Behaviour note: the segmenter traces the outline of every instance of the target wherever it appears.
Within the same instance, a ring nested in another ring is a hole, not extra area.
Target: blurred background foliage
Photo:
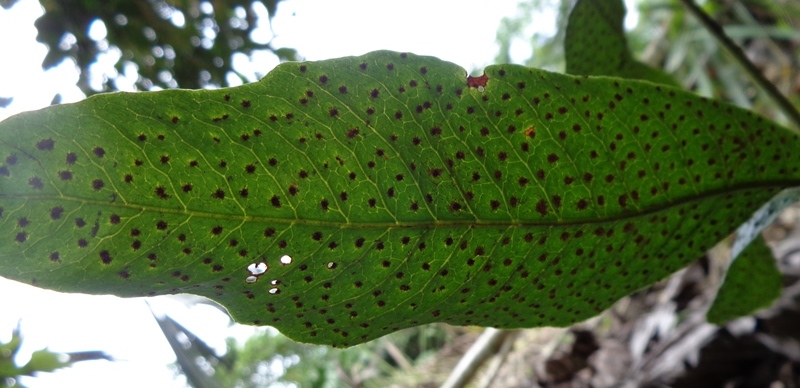
[[[233,76],[249,83],[233,66],[233,56],[238,53],[250,56],[256,51],[265,50],[273,53],[281,60],[298,60],[295,49],[274,47],[269,43],[273,34],[255,30],[262,28],[271,31],[270,24],[280,0],[267,0],[261,1],[239,0],[39,0],[46,13],[34,23],[38,31],[37,40],[50,49],[41,66],[46,70],[68,59],[72,59],[81,70],[78,86],[86,95],[117,90],[112,80],[106,77],[100,83],[92,82],[92,66],[100,56],[116,49],[121,50],[121,57],[116,64],[116,70],[123,74],[128,66],[134,66],[139,75],[136,85],[141,90],[150,90],[155,87],[197,89],[213,86],[227,86],[226,77]],[[13,6],[16,0],[2,0],[4,9]]]
[[[0,388],[20,386],[17,380],[20,376],[35,376],[39,373],[53,371],[71,366],[75,363],[82,361],[100,360],[113,361],[112,357],[101,351],[88,351],[65,353],[54,352],[47,349],[34,350],[26,362],[20,363],[17,357],[22,345],[23,338],[19,324],[11,333],[11,338],[6,342],[0,341]]]
[[[464,332],[464,328],[455,328],[438,324],[422,326],[397,332],[371,342],[346,349],[337,349],[326,346],[312,345],[294,342],[270,328],[265,328],[241,344],[229,337],[225,354],[218,354],[200,338],[167,315],[153,314],[176,355],[176,372],[183,374],[190,385],[197,388],[211,388],[234,387],[238,388],[287,386],[328,388],[345,387],[364,387],[417,386],[433,377],[440,381],[446,378],[449,370],[445,369],[436,372],[433,368],[442,352],[453,347],[453,338]],[[197,303],[216,304],[210,301],[195,299]],[[461,354],[461,349],[453,354]]]
[[[269,29],[280,0],[253,1],[243,0],[40,0],[46,12],[36,23],[38,39],[50,48],[42,66],[47,69],[65,60],[73,60],[81,71],[79,86],[86,95],[116,90],[113,77],[92,82],[92,66],[99,56],[116,47],[122,54],[115,66],[120,74],[133,65],[138,75],[136,85],[141,91],[162,88],[200,88],[228,86],[231,75],[247,82],[233,65],[234,54],[252,55],[259,50],[271,51],[281,60],[297,60],[303,55],[290,48],[272,47],[270,34],[256,33],[258,27]],[[405,330],[369,343],[344,350],[295,343],[267,329],[240,345],[231,340],[226,354],[216,355],[196,337],[167,317],[157,317],[166,337],[173,340],[180,367],[192,386],[258,387],[271,385],[312,387],[417,386],[440,385],[478,330],[431,325]],[[638,22],[628,32],[628,43],[635,57],[674,76],[686,88],[704,96],[723,99],[781,121],[786,122],[705,29],[674,0],[637,0]],[[707,0],[699,3],[744,50],[747,55],[786,96],[800,104],[800,3],[796,0]],[[497,63],[516,63],[560,72],[564,70],[563,37],[572,0],[528,0],[520,3],[518,13],[503,20],[497,31]],[[555,10],[557,31],[553,34],[532,33],[530,26],[541,22],[542,9]],[[100,40],[91,33],[100,22],[107,32]],[[0,0],[0,6],[11,8],[16,0]],[[193,345],[197,351],[181,355],[179,348],[190,349]],[[191,377],[186,368],[197,368],[200,372]]]
[[[635,57],[652,66],[664,69],[686,88],[704,96],[722,99],[785,123],[785,118],[774,108],[774,104],[755,88],[749,78],[694,17],[686,12],[677,0],[635,0],[638,19],[634,28],[628,30],[628,43]],[[771,82],[796,105],[800,104],[800,3],[796,0],[694,0],[723,27],[726,34],[733,39]],[[520,14],[505,19],[498,30],[497,38],[501,48],[496,58],[498,63],[520,63],[532,67],[564,72],[563,42],[565,27],[573,0],[531,0],[520,4]],[[557,20],[558,32],[554,35],[530,34],[526,30],[535,21],[532,16],[536,10],[546,8],[559,9]],[[514,45],[529,45],[533,54],[522,58],[513,56]]]

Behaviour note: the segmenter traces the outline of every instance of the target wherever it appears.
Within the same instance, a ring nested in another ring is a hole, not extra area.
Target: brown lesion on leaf
[[[482,74],[482,75],[475,77],[471,76],[471,75],[467,77],[467,86],[471,88],[474,88],[485,87],[489,78],[487,74]]]

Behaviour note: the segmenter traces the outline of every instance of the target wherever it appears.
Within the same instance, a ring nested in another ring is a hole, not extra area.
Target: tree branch
[[[796,130],[800,128],[800,113],[785,96],[782,95],[775,85],[766,79],[758,68],[749,60],[740,47],[725,35],[722,27],[691,0],[680,0],[689,12],[695,16],[729,54],[731,54],[735,60],[751,78],[777,105],[780,110],[792,123]]]
[[[447,380],[440,388],[460,388],[465,386],[472,378],[482,364],[488,359],[496,353],[507,337],[517,332],[517,330],[502,330],[489,327],[485,329],[483,332],[462,358],[451,373]]]

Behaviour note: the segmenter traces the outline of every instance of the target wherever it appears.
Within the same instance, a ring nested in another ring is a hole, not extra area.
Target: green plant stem
[[[775,102],[783,114],[787,116],[794,126],[795,130],[800,130],[800,113],[785,96],[782,95],[775,85],[766,79],[761,72],[747,57],[740,47],[736,45],[733,41],[726,36],[721,26],[717,23],[707,14],[691,0],[680,0],[691,14],[692,13],[717,40],[733,57],[735,60],[759,87]]]

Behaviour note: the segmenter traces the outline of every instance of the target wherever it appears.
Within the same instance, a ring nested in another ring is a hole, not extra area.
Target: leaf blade
[[[565,57],[567,65],[566,72],[570,74],[581,75],[610,76],[646,80],[657,83],[673,86],[680,86],[677,81],[664,71],[649,66],[635,59],[629,50],[624,32],[623,24],[626,11],[625,6],[622,0],[603,1],[578,0],[575,4],[570,14],[565,37]]]
[[[378,52],[359,57],[281,65],[259,83],[217,91],[168,91],[155,94],[120,94],[90,98],[82,103],[14,117],[0,124],[0,157],[5,157],[0,196],[1,275],[61,291],[112,292],[126,296],[192,292],[218,300],[240,322],[271,324],[298,341],[350,346],[405,327],[436,321],[504,327],[570,324],[597,314],[619,298],[690,263],[781,189],[798,185],[797,156],[787,152],[799,138],[772,123],[738,109],[666,87],[638,81],[572,77],[509,65],[487,67],[484,91],[467,86],[466,72],[452,64],[409,54]],[[263,262],[269,267],[262,273],[255,264]],[[285,254],[292,263],[280,264]]]
[[[729,321],[740,317],[749,315],[762,308],[767,307],[780,296],[782,289],[782,275],[776,266],[772,253],[762,238],[748,245],[731,265],[714,301],[707,314],[707,320],[712,324],[722,325]]]

